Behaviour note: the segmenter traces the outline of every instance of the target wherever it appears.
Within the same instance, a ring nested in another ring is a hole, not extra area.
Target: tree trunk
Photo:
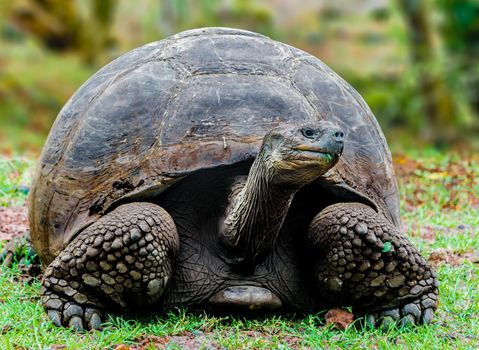
[[[427,1],[423,0],[398,0],[399,6],[402,12],[407,27],[410,44],[410,52],[412,64],[417,70],[417,86],[423,105],[423,112],[426,118],[422,131],[423,137],[427,140],[439,144],[446,142],[451,141],[454,136],[451,126],[455,125],[455,118],[457,115],[456,106],[452,98],[443,76],[437,69],[438,56],[435,47],[433,38],[434,30],[430,20],[430,12],[427,5]]]

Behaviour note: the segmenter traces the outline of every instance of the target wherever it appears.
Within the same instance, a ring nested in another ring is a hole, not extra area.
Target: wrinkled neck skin
[[[246,180],[240,180],[233,184],[229,197],[229,204],[226,210],[226,217],[219,235],[223,244],[235,249],[240,258],[248,261],[252,261],[259,256],[272,249],[287,214],[294,195],[302,185],[286,186],[278,182],[277,170],[270,166],[270,157],[263,148],[254,162]]]

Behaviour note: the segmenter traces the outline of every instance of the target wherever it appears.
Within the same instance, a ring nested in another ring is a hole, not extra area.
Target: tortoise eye
[[[310,128],[305,128],[301,129],[301,132],[304,137],[312,139],[315,135],[316,134],[315,130],[314,130]]]

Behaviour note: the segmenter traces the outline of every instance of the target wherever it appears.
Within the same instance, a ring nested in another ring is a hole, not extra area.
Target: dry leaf
[[[325,316],[326,324],[334,324],[335,328],[342,330],[346,329],[353,321],[354,315],[348,311],[338,308],[333,308],[335,309],[330,309],[326,314]]]

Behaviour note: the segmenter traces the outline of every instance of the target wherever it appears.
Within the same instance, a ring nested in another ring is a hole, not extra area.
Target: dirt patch
[[[460,252],[450,249],[438,249],[430,254],[428,261],[433,267],[437,267],[442,265],[447,264],[454,266],[458,266],[462,264],[466,261],[474,263],[479,263],[479,251]]]
[[[221,349],[221,347],[212,340],[205,334],[194,335],[192,332],[184,332],[178,335],[166,336],[164,337],[152,335],[143,336],[135,340],[138,344],[131,345],[121,344],[118,345],[113,349],[118,350],[132,350],[161,349],[165,349],[173,347],[183,349]]]
[[[134,340],[139,344],[133,344],[129,345],[125,344],[120,344],[114,347],[115,350],[132,350],[161,349],[177,348],[184,349],[211,349],[213,350],[222,349],[223,347],[215,341],[215,333],[211,332],[197,332],[193,333],[188,331],[183,332],[183,333],[176,335],[162,337],[153,335],[146,335]],[[258,331],[240,331],[238,337],[247,341],[247,339],[258,339],[256,338],[269,339],[273,335]],[[281,342],[289,348],[292,349],[301,349],[301,341],[300,337],[284,335],[281,334]],[[222,334],[223,337],[227,337],[229,334]]]
[[[24,205],[20,207],[0,207],[0,241],[8,241],[15,237],[19,237],[23,235],[28,229],[28,220],[27,209]]]

